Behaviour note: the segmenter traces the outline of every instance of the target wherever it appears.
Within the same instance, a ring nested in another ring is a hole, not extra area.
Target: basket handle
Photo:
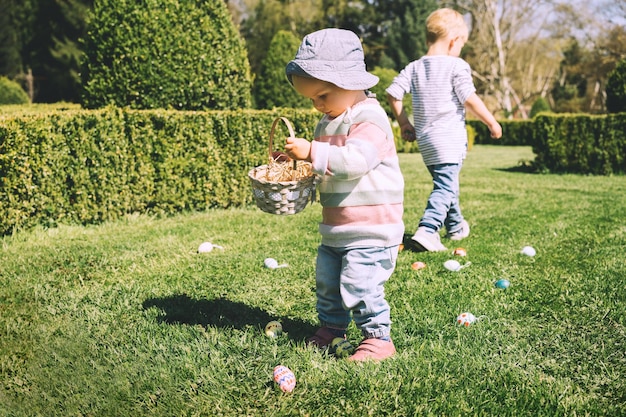
[[[269,140],[269,158],[271,162],[273,160],[272,153],[273,143],[273,139],[277,124],[281,121],[286,125],[289,131],[290,138],[295,138],[295,133],[293,128],[290,122],[287,118],[283,117],[279,117],[274,120],[271,128]],[[297,168],[297,162],[294,158],[292,169],[295,171]]]

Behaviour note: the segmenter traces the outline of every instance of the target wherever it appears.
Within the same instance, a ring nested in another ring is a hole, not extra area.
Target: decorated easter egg
[[[280,336],[282,333],[282,326],[280,322],[276,321],[271,321],[266,324],[265,329],[265,334],[269,337],[274,338]]]
[[[510,281],[506,279],[499,279],[499,280],[495,282],[495,287],[499,289],[505,289],[509,288],[510,284]]]
[[[425,263],[420,261],[415,261],[411,266],[412,269],[415,270],[420,270],[426,268],[426,264]]]
[[[465,327],[469,327],[470,325],[476,321],[476,318],[472,313],[466,312],[459,314],[456,320],[457,324],[461,325]]]
[[[278,385],[283,392],[291,392],[294,390],[296,383],[296,379],[294,373],[287,367],[283,365],[277,365],[273,371],[273,376],[274,380]]]
[[[467,256],[467,251],[463,248],[460,247],[455,249],[454,248],[453,255],[458,256],[464,257]]]

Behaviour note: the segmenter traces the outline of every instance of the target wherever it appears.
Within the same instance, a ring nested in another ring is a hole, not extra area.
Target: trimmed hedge
[[[603,116],[542,114],[536,117],[531,140],[533,151],[536,155],[535,164],[538,169],[545,170],[556,173],[572,173],[606,175],[626,173],[626,113],[621,113]]]
[[[534,165],[537,170],[546,172],[606,175],[626,173],[626,113],[597,116],[582,114],[565,114],[541,113],[531,120],[522,120],[500,121],[504,133],[500,140],[492,140],[486,126],[478,120],[471,120],[467,123],[476,130],[475,143],[484,144],[519,146],[531,146],[536,156]]]
[[[317,112],[286,109],[267,111],[182,112],[161,110],[145,111],[109,107],[94,111],[80,110],[0,119],[0,235],[38,224],[53,225],[58,222],[87,224],[116,219],[133,212],[161,214],[245,205],[253,202],[247,172],[252,168],[267,162],[269,151],[269,131],[276,116],[289,117],[298,136],[312,137],[314,127],[320,116]],[[284,127],[284,136],[289,135]]]
[[[530,146],[531,142],[533,126],[533,120],[500,120],[503,132],[502,138],[497,140],[491,138],[489,130],[485,124],[478,120],[474,119],[469,119],[466,123],[475,130],[475,144],[485,144],[511,146]]]

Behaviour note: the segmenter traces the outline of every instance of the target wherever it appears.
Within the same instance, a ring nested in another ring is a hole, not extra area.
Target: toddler
[[[285,152],[293,159],[310,161],[322,180],[318,187],[322,208],[322,218],[319,227],[321,239],[316,262],[316,306],[321,327],[306,343],[326,349],[335,337],[345,338],[348,325],[353,320],[364,338],[349,359],[353,361],[380,360],[393,356],[396,350],[390,336],[391,322],[389,305],[385,298],[384,286],[395,268],[398,251],[404,232],[402,219],[404,182],[400,169],[389,119],[377,100],[367,90],[377,84],[379,78],[366,71],[361,41],[353,32],[339,29],[325,29],[306,35],[295,57],[286,67],[286,75],[298,93],[310,99],[314,107],[324,114],[316,127],[313,142],[300,138],[287,138]]]
[[[441,243],[439,232],[443,226],[447,231],[447,236],[452,240],[460,240],[469,236],[470,226],[461,213],[459,202],[459,175],[467,148],[467,133],[465,123],[465,109],[472,111],[489,129],[493,138],[501,138],[502,128],[475,92],[470,66],[459,57],[461,50],[468,38],[468,29],[461,14],[451,9],[443,8],[432,13],[426,20],[428,49],[426,56],[408,64],[393,81],[386,91],[393,112],[400,125],[403,138],[409,141],[417,139],[422,158],[433,179],[433,188],[417,230],[411,239],[427,251],[444,251],[448,249]],[[412,95],[414,127],[409,121],[402,104],[402,97],[408,93]]]

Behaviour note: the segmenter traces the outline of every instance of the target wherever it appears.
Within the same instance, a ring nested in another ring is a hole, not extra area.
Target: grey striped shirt
[[[443,55],[425,56],[407,65],[393,81],[386,91],[397,100],[401,100],[405,94],[412,93],[412,100],[414,123],[418,143],[425,165],[450,163],[461,163],[467,150],[467,132],[465,126],[465,102],[475,91],[469,64],[460,58]]]

